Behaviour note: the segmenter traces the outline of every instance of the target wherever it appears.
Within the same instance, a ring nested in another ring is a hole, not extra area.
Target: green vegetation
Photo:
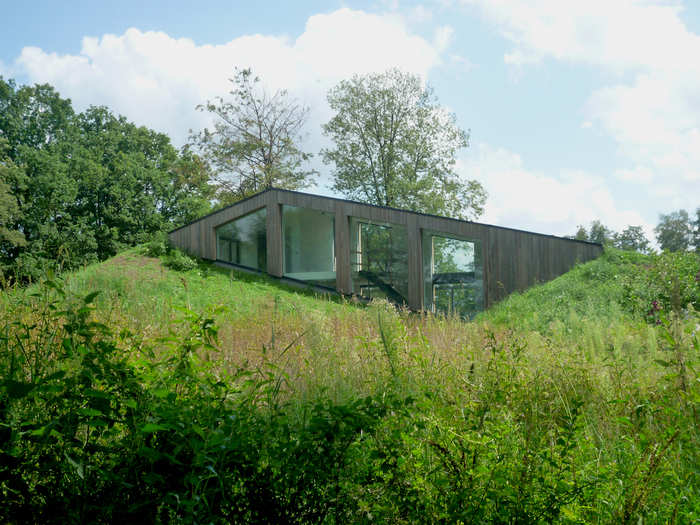
[[[381,302],[366,306],[285,288],[264,277],[232,272],[201,263],[182,273],[163,266],[172,254],[153,259],[135,248],[103,263],[28,288],[6,290],[0,302],[0,516],[2,522],[259,522],[332,523],[360,522],[565,523],[691,523],[700,520],[700,381],[698,370],[700,319],[700,262],[694,253],[649,256],[613,251],[551,282],[510,298],[468,324],[458,319],[411,314]]]
[[[457,152],[469,144],[469,135],[457,125],[456,117],[440,106],[431,88],[424,85],[421,77],[394,68],[385,72],[354,76],[337,84],[328,94],[328,104],[335,114],[331,120],[323,125],[323,132],[333,143],[332,147],[322,149],[321,155],[325,163],[333,166],[333,189],[351,199],[378,205],[402,208],[457,218],[478,218],[483,212],[487,194],[478,180],[463,180],[455,170]]]
[[[38,279],[49,269],[70,269],[113,256],[127,247],[146,242],[159,233],[199,217],[210,209],[213,190],[206,164],[186,148],[177,152],[166,135],[136,125],[102,107],[90,107],[81,113],[75,113],[70,100],[63,99],[50,85],[20,86],[0,78],[0,278],[25,282]]]
[[[213,128],[190,134],[191,143],[214,170],[217,190],[216,198],[223,204],[234,202],[271,187],[299,190],[309,186],[317,172],[304,168],[313,155],[301,151],[302,131],[308,116],[309,109],[290,97],[285,89],[270,94],[262,87],[260,78],[254,75],[251,69],[236,68],[228,98],[219,97],[202,105],[197,106],[197,110],[209,112],[215,119]]]

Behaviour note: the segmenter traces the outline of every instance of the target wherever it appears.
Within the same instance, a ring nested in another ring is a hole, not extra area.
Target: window
[[[282,214],[283,226],[284,264],[284,276],[328,287],[335,288],[336,282],[334,241],[335,237],[334,214],[321,212],[316,210],[284,205]]]
[[[463,240],[424,230],[422,237],[424,286],[424,306],[428,310],[467,317],[471,317],[483,309],[483,266],[480,242]]]
[[[266,271],[266,207],[239,218],[221,226],[216,229],[217,249],[217,260],[223,261],[258,270]]]
[[[400,225],[384,223],[374,223],[363,219],[351,218],[350,224],[351,242],[351,265],[353,292],[368,298],[387,298],[399,304],[407,303],[408,275],[407,236],[406,228]]]

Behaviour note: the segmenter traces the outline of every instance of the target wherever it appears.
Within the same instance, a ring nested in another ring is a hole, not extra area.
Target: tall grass
[[[266,279],[203,265],[177,273],[134,250],[56,281],[3,294],[0,311],[3,376],[1,450],[11,469],[0,467],[0,490],[9,503],[0,519],[45,521],[136,519],[163,521],[393,522],[530,523],[691,523],[700,520],[699,376],[698,260],[693,255],[646,257],[612,251],[554,281],[513,296],[466,324],[458,318],[412,314],[380,301],[366,306],[289,289]],[[102,507],[91,504],[97,494],[127,503]]]

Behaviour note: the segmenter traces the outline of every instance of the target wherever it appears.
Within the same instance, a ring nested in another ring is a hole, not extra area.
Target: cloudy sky
[[[1,0],[3,20],[0,36],[0,75],[23,84],[50,82],[80,110],[90,105],[104,105],[136,122],[170,134],[176,146],[186,142],[189,130],[207,126],[207,116],[195,111],[195,105],[227,92],[234,67],[252,67],[271,90],[285,88],[312,108],[304,146],[314,153],[325,143],[319,127],[332,116],[325,100],[327,90],[343,78],[396,67],[419,74],[432,85],[440,102],[454,112],[461,127],[471,130],[472,145],[457,159],[460,176],[479,179],[490,193],[483,222],[561,235],[574,233],[577,225],[599,219],[613,229],[642,224],[650,238],[659,213],[700,207],[700,2],[663,0],[466,0],[338,2],[334,0],[255,3],[243,1],[36,1],[29,3]],[[322,175],[315,192],[328,194],[328,168],[317,162]]]

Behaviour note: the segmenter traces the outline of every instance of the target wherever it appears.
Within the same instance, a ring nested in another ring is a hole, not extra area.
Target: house
[[[417,310],[452,312],[468,317],[512,293],[563,274],[579,262],[586,262],[599,256],[603,252],[600,244],[373,205],[281,189],[268,189],[170,232],[169,237],[174,245],[194,255],[228,266],[263,272],[282,279],[369,298],[384,297]]]

